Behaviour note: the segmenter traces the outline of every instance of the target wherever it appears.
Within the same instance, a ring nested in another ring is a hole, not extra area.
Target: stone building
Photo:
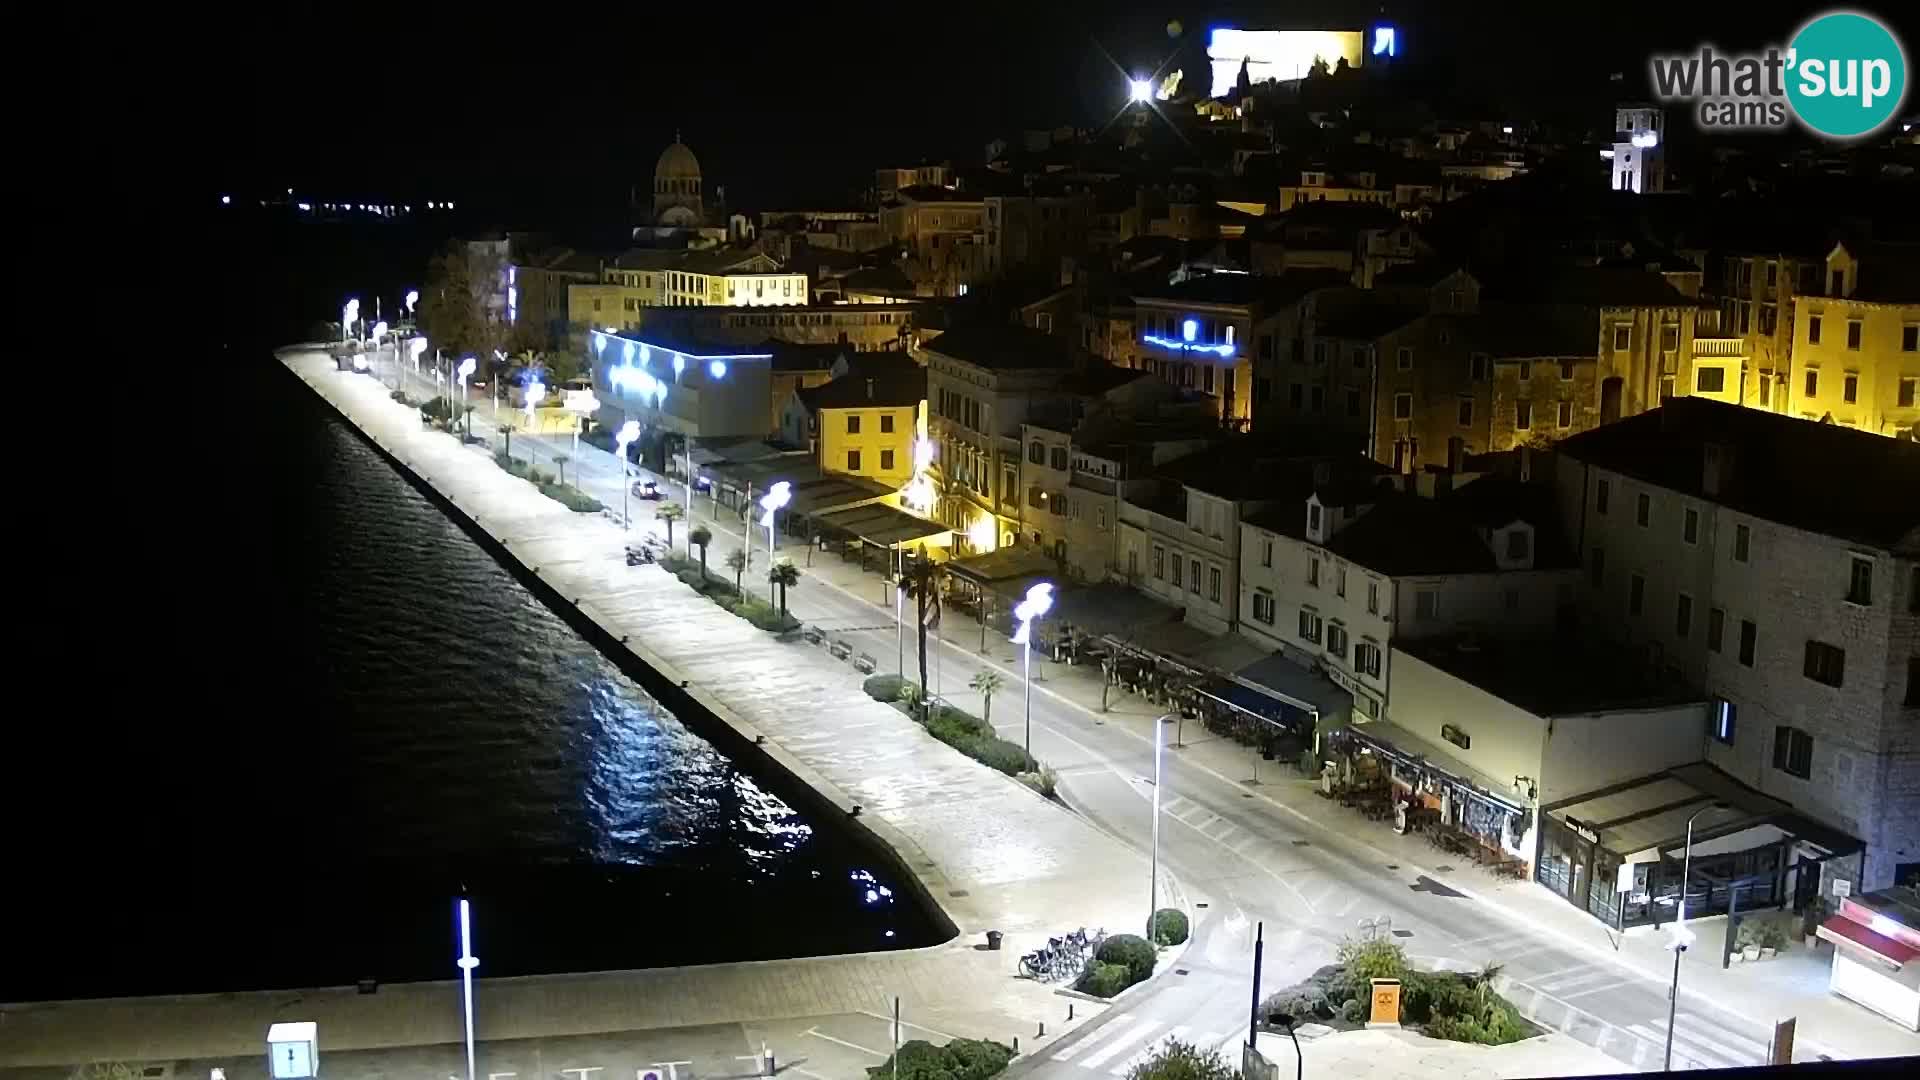
[[[1790,804],[1866,846],[1861,861],[1831,861],[1826,869],[1871,890],[1920,862],[1920,533],[1920,446],[1704,400],[1678,399],[1662,408],[1573,437],[1558,447],[1557,486],[1563,522],[1582,555],[1584,582],[1578,591],[1585,621],[1641,651],[1647,665],[1674,670],[1713,696],[1707,761],[1750,787]],[[1821,860],[1850,853],[1808,850],[1801,857]]]

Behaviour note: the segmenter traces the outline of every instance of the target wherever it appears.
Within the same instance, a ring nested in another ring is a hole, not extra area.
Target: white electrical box
[[[317,1076],[317,1024],[313,1022],[274,1023],[269,1029],[267,1037],[270,1062],[270,1075],[276,1080],[308,1080]]]

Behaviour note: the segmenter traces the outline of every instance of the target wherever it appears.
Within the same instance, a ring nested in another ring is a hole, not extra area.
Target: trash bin
[[[995,930],[986,931],[987,947],[989,951],[999,951],[1002,946],[1003,935],[1001,931]]]

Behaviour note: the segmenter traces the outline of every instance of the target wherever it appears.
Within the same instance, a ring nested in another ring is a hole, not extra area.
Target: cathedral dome
[[[701,177],[701,170],[697,159],[692,151],[684,144],[676,140],[661,153],[656,166],[656,180],[671,179],[697,179]]]

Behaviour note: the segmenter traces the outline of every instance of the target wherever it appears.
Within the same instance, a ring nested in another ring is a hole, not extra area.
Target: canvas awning
[[[1920,956],[1920,950],[1870,928],[1843,915],[1836,915],[1829,918],[1816,929],[1816,936],[1830,942],[1854,946],[1869,952],[1885,963],[1896,969]]]
[[[842,531],[867,543],[886,548],[899,544],[909,544],[952,531],[948,527],[878,503],[868,504],[816,514],[813,518],[819,527]]]
[[[1424,768],[1451,778],[1460,785],[1483,794],[1489,800],[1517,813],[1526,812],[1526,803],[1512,792],[1509,782],[1490,776],[1463,762],[1435,744],[1402,727],[1383,720],[1348,726],[1345,733],[1388,757],[1413,767]]]
[[[1563,799],[1543,807],[1543,811],[1564,822],[1571,820],[1599,834],[1601,846],[1619,856],[1637,861],[1653,861],[1645,853],[1671,854],[1685,844],[1687,819],[1719,801],[1725,808],[1698,814],[1693,835],[1695,853],[1744,850],[1778,841],[1786,836],[1810,841],[1832,854],[1846,854],[1860,849],[1860,842],[1794,812],[1788,804],[1753,790],[1707,764],[1697,762]]]

